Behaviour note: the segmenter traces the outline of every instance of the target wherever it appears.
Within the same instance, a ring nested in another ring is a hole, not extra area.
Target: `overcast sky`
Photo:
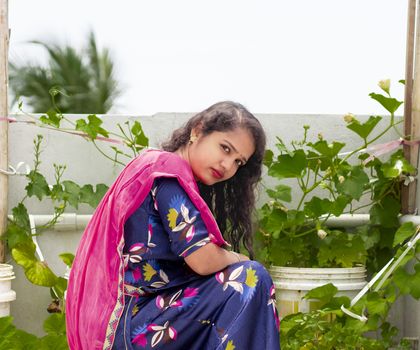
[[[11,29],[10,58],[22,62],[28,59],[42,61],[45,57],[40,49],[26,42],[30,40],[57,41],[81,47],[85,41],[89,29],[93,29],[100,45],[110,48],[116,63],[117,73],[123,92],[112,112],[134,115],[147,115],[159,112],[198,112],[216,101],[229,99],[240,102],[256,113],[271,113],[340,114],[351,112],[358,114],[381,114],[385,111],[367,96],[372,91],[378,92],[377,83],[380,79],[391,78],[396,97],[403,99],[403,88],[397,81],[404,78],[406,37],[407,1],[401,0],[151,0],[70,0],[9,0],[9,25]]]

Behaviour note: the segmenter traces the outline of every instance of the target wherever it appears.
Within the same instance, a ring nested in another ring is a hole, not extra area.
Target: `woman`
[[[279,349],[278,320],[275,308],[274,287],[268,274],[262,266],[243,255],[227,249],[231,245],[237,252],[242,245],[252,255],[252,230],[251,217],[255,200],[254,189],[260,177],[266,137],[258,120],[240,104],[229,102],[220,102],[191,118],[185,126],[175,131],[169,141],[163,145],[164,151],[148,150],[128,164],[100,203],[81,240],[72,269],[68,288],[66,309],[68,340],[71,349],[226,349]]]

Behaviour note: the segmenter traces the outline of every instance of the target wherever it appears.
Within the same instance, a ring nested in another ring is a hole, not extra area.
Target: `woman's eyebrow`
[[[244,156],[240,154],[231,142],[225,139],[222,141],[225,141],[234,151],[240,155],[241,158],[242,156],[242,159],[246,164],[247,160]]]

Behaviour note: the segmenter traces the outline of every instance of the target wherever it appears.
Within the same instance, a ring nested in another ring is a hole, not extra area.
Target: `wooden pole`
[[[8,54],[9,38],[8,15],[8,0],[0,0],[0,116],[5,118],[8,114]],[[0,173],[0,236],[5,232],[7,223],[8,205],[8,176],[4,174]],[[8,170],[8,121],[0,121],[0,169]],[[5,249],[4,242],[0,240],[0,262],[5,262]]]
[[[419,49],[420,31],[418,27],[415,36],[416,16],[416,0],[408,0],[407,30],[406,51],[405,93],[404,102],[404,135],[412,139],[416,139],[420,134],[419,126],[420,116],[420,88],[419,84],[420,64],[420,53]],[[402,191],[402,214],[413,214],[416,210],[416,192],[417,182],[412,182],[407,186],[403,186]],[[404,153],[405,157],[413,166],[417,167],[418,161],[418,146],[412,146],[404,145]],[[419,23],[419,6],[417,6],[417,23]],[[414,55],[415,46],[417,42],[415,54]],[[414,66],[414,56],[415,58],[415,69]]]

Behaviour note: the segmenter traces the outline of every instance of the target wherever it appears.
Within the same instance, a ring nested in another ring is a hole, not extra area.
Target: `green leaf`
[[[75,183],[72,181],[67,180],[62,182],[65,192],[65,198],[70,204],[72,206],[77,209],[78,208],[80,191],[80,186]]]
[[[51,334],[41,338],[40,342],[40,346],[39,350],[67,350],[69,349],[66,337],[65,335],[59,335]]]
[[[345,179],[342,183],[336,183],[336,187],[339,192],[357,200],[359,200],[362,195],[364,190],[369,183],[369,178],[361,166],[353,166],[349,175]]]
[[[408,173],[413,174],[416,170],[405,158],[402,152],[397,152],[392,155],[389,161],[381,165],[381,169],[385,178],[397,178],[403,173]]]
[[[315,143],[308,143],[308,145],[317,151],[322,155],[331,158],[335,157],[345,145],[346,144],[334,141],[330,144],[326,143],[328,142],[324,140],[320,140]]]
[[[293,329],[298,323],[296,322],[297,320],[300,321],[303,315],[302,313],[295,313],[297,314],[292,314],[288,315],[283,318],[282,317],[281,323],[282,325],[280,329],[282,335],[283,333],[285,337],[286,337],[289,331]],[[283,347],[283,342],[282,345]]]
[[[296,150],[292,156],[288,154],[279,155],[277,161],[273,163],[268,172],[269,175],[280,179],[283,178],[293,178],[302,176],[302,173],[306,167],[306,158],[305,154],[303,150]]]
[[[331,161],[325,157],[322,156],[317,153],[312,151],[313,150],[308,150],[307,155],[307,168],[308,168],[314,171],[318,168],[318,169],[325,170],[329,166],[331,165]]]
[[[58,128],[60,127],[60,123],[62,119],[63,118],[61,114],[58,114],[55,110],[51,109],[47,112],[47,114],[46,116],[44,115],[39,118],[40,121],[44,124],[50,125],[55,127]]]
[[[279,237],[279,239],[274,239],[270,247],[270,261],[273,265],[282,266],[305,266],[308,262],[308,258],[310,258],[305,250],[305,246],[302,238]]]
[[[10,316],[6,316],[4,317],[0,317],[0,336],[4,336],[6,333],[11,332],[11,330],[13,327],[13,318]]]
[[[404,294],[409,294],[416,299],[420,299],[420,263],[417,263],[414,267],[414,272],[415,273],[411,274],[405,271],[403,267],[401,267],[395,271],[393,279],[396,284],[400,290]]]
[[[48,334],[63,335],[67,334],[66,333],[65,314],[61,313],[55,313],[51,315],[44,321],[43,327],[45,331]]]
[[[282,231],[283,224],[287,219],[287,215],[284,211],[277,208],[274,208],[271,213],[267,218],[266,225],[264,226],[267,231],[273,233],[274,238],[277,238],[280,233],[281,229]]]
[[[327,238],[323,240],[318,253],[318,262],[321,267],[352,267],[357,264],[365,264],[367,253],[364,242],[360,236],[345,233],[338,231],[331,231]]]
[[[88,120],[87,123],[84,119],[80,119],[76,121],[76,130],[79,130],[86,133],[91,139],[96,139],[98,135],[99,134],[105,136],[103,137],[108,137],[109,135],[107,131],[101,127],[99,126],[103,123],[102,120],[95,115],[93,114],[92,114],[87,116]]]
[[[0,350],[39,350],[38,343],[38,339],[33,335],[25,332],[21,330],[16,329],[12,322],[12,317],[9,316],[5,317],[0,317]]]
[[[402,102],[395,99],[396,98],[387,97],[383,95],[374,93],[370,93],[369,96],[373,99],[379,102],[386,110],[392,114],[397,110],[402,103]]]
[[[12,250],[12,255],[17,264],[21,265],[25,269],[25,274],[29,281],[34,284],[39,285],[50,287],[57,283],[57,278],[54,274],[49,268],[45,262],[38,261],[35,255],[35,244],[32,242],[22,242],[15,246]]]
[[[280,200],[286,202],[291,202],[292,199],[291,194],[291,187],[289,186],[280,184],[275,187],[275,190],[267,190],[267,194],[272,198]]]
[[[368,120],[364,123],[362,124],[357,120],[356,119],[347,125],[347,128],[351,130],[360,136],[361,138],[366,139],[375,127],[380,121],[383,118],[379,116],[370,116]]]
[[[27,210],[27,209],[23,203],[19,203],[17,206],[12,209],[13,219],[15,223],[23,229],[28,231],[29,232],[31,231],[30,227],[29,216]]]
[[[29,197],[36,196],[40,201],[44,197],[50,195],[50,190],[47,182],[44,176],[36,171],[32,170],[27,176],[29,180],[29,182],[25,188]]]
[[[131,129],[131,131],[134,136],[134,142],[138,145],[143,146],[141,147],[137,147],[137,149],[140,149],[144,147],[147,147],[149,143],[149,141],[144,132],[141,125],[138,121],[135,121]]]
[[[337,314],[339,314],[343,312],[340,310],[342,305],[346,306],[344,307],[349,307],[350,303],[350,298],[347,296],[335,296],[329,301],[325,304],[323,305],[323,309],[327,309],[331,312],[332,311]]]
[[[34,284],[42,286],[51,287],[57,284],[57,277],[51,270],[46,263],[47,262],[36,261],[33,265],[25,269],[25,274],[29,281]]]
[[[324,214],[329,213],[332,206],[332,202],[327,199],[321,199],[317,197],[312,197],[310,201],[306,202],[304,206],[305,210],[305,213],[309,216],[314,217],[318,217]]]
[[[109,187],[104,184],[100,184],[96,185],[96,191],[93,190],[93,186],[89,184],[90,185],[85,185],[81,188],[80,193],[80,202],[89,204],[92,208],[96,208],[100,201],[107,191]]]
[[[389,309],[389,304],[387,300],[388,299],[383,298],[376,292],[371,292],[367,294],[367,307],[370,315],[377,314],[378,314],[383,317],[385,317],[386,316]]]
[[[307,292],[307,293],[304,297],[304,299],[316,299],[321,301],[324,303],[330,302],[333,297],[335,296],[338,291],[337,287],[336,287],[331,283],[329,283],[322,286],[313,289]]]
[[[417,227],[412,223],[414,222],[404,222],[399,228],[395,234],[393,243],[393,247],[394,247],[402,243],[407,239],[415,234],[416,230]]]
[[[336,199],[332,204],[330,210],[331,214],[338,217],[338,216],[342,214],[348,204],[350,204],[351,200],[351,199],[349,196],[345,195],[339,195]]]
[[[281,154],[284,153],[288,153],[290,155],[294,154],[292,153],[294,152],[289,152],[289,151],[284,143],[282,139],[277,136],[276,138],[278,142],[275,145],[277,149],[278,149]]]
[[[50,196],[52,200],[56,201],[60,201],[64,200],[64,197],[65,193],[63,190],[63,186],[60,184],[54,184],[51,190]]]
[[[66,279],[62,277],[58,277],[57,279],[57,283],[53,286],[51,288],[50,293],[53,299],[57,299],[63,300],[64,298],[64,294],[67,289],[67,281]]]
[[[395,227],[399,226],[398,216],[400,211],[401,206],[399,201],[394,198],[387,196],[380,202],[373,205],[369,211],[370,215],[370,220],[371,224],[381,225],[386,228]]]
[[[31,241],[25,241],[27,242],[22,242],[18,244],[13,248],[11,252],[13,257],[17,264],[21,265],[24,269],[27,269],[32,267],[37,261],[35,254],[36,249],[35,244]]]
[[[263,162],[264,165],[269,168],[271,165],[273,161],[273,159],[274,153],[269,149],[268,148],[265,152]]]
[[[306,218],[305,215],[306,214],[302,211],[298,211],[293,209],[287,211],[287,221],[286,223],[288,227],[293,226],[299,226],[304,224]]]
[[[63,253],[59,255],[59,256],[64,263],[68,266],[71,267],[75,257],[73,254],[69,253]]]
[[[5,235],[3,236],[7,241],[8,246],[10,250],[11,250],[19,244],[21,243],[28,242],[32,242],[32,240],[30,236],[29,235],[29,231],[26,231],[19,226],[14,223],[10,223],[7,227],[7,229]]]

